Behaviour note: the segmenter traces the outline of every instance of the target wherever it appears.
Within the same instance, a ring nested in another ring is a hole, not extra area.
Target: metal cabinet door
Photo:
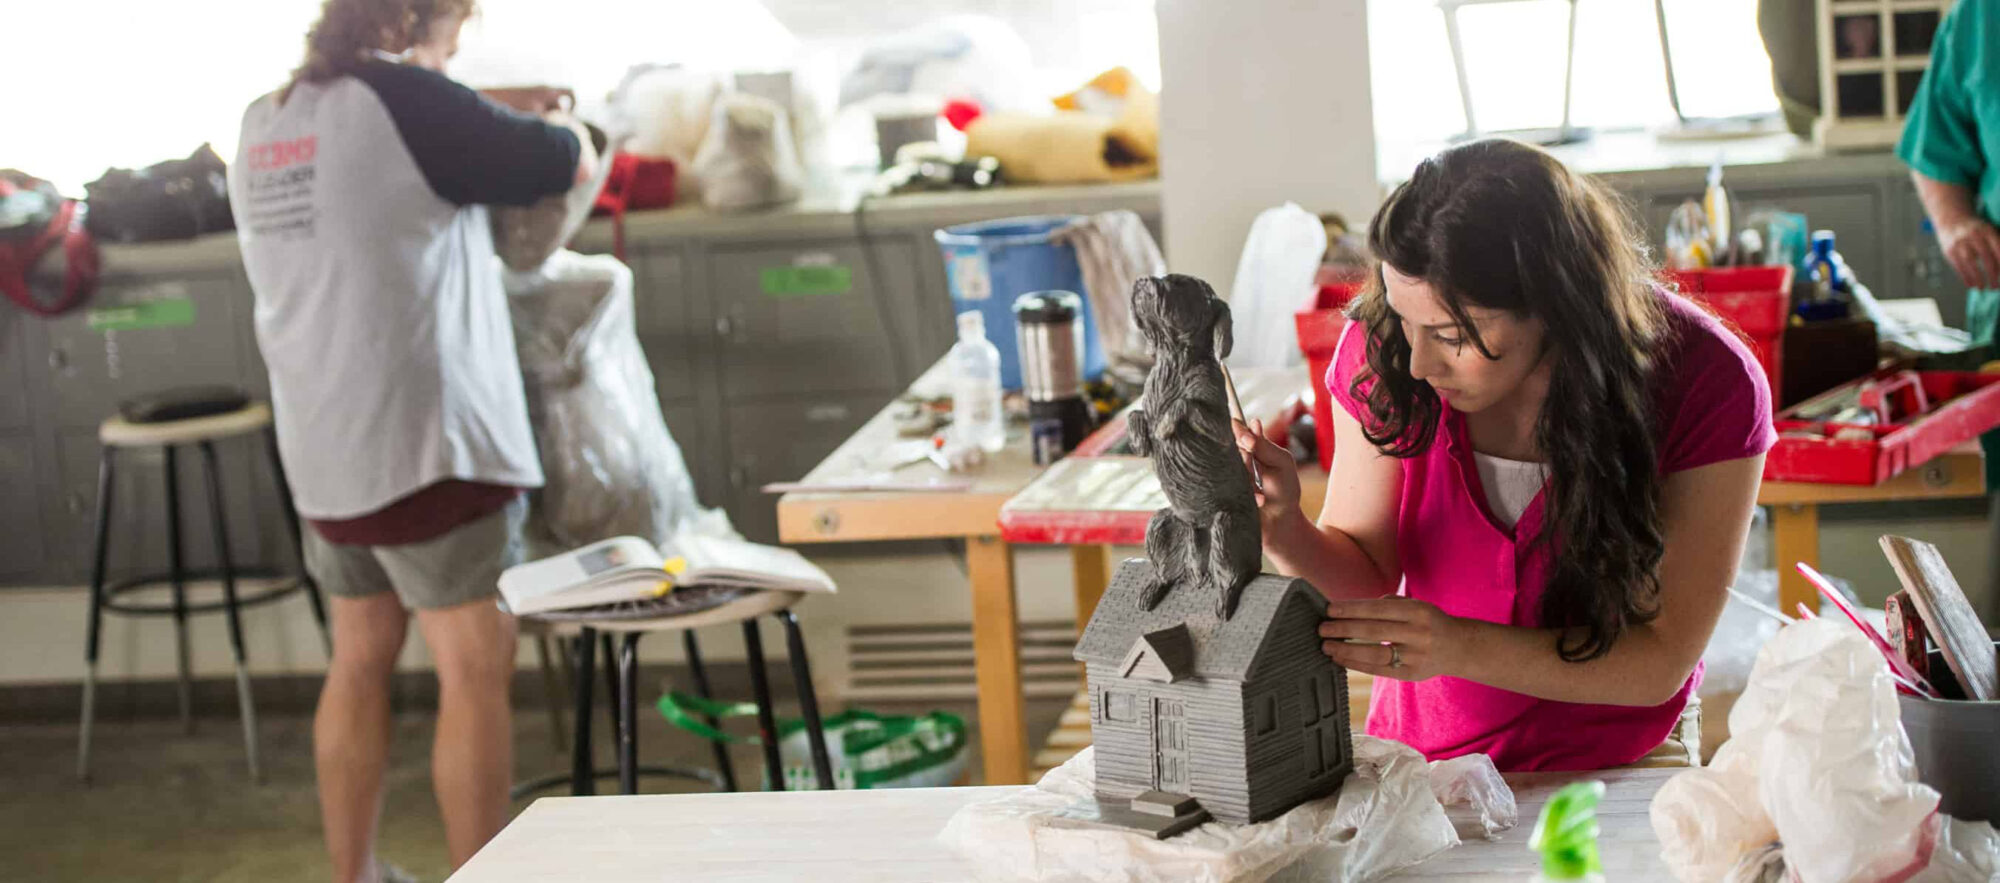
[[[1744,215],[1735,222],[1739,224],[1759,208],[1773,208],[1806,214],[1810,230],[1833,230],[1836,235],[1836,246],[1863,284],[1868,285],[1878,298],[1903,296],[1894,292],[1901,278],[1900,262],[1892,267],[1886,244],[1885,226],[1889,214],[1880,187],[1863,182],[1808,188],[1745,188],[1734,189],[1738,211]],[[1665,229],[1670,214],[1684,200],[1702,198],[1697,187],[1683,191],[1662,193],[1651,198],[1645,213],[1647,243],[1657,251],[1663,246]]]
[[[709,284],[714,296],[725,401],[735,401],[744,396],[858,391],[891,388],[911,369],[905,342],[913,339],[919,319],[908,306],[915,286],[916,259],[907,241],[875,242],[873,265],[858,243],[827,243],[784,248],[715,249],[709,256]]]
[[[30,414],[29,384],[45,377],[45,367],[38,365],[30,372],[28,323],[31,319],[26,311],[0,307],[0,429],[26,428],[32,425]]]
[[[34,436],[25,432],[0,434],[0,578],[22,578],[38,574],[44,563],[44,532],[37,488],[39,477],[35,455]]]
[[[1949,327],[1963,328],[1966,318],[1966,296],[1968,289],[1941,251],[1935,233],[1924,229],[1927,217],[1913,184],[1905,177],[1891,185],[1892,223],[1889,239],[1890,253],[1896,264],[1896,277],[1901,283],[1900,287],[1875,292],[1879,298],[1931,298],[1936,300],[1942,318]]]
[[[710,437],[717,433],[717,426],[703,424],[699,407],[693,400],[661,404],[669,431],[679,446],[702,507],[723,506],[726,496],[726,470],[724,465],[712,452],[716,450],[719,440]]]
[[[118,402],[134,395],[187,384],[240,384],[248,363],[242,351],[241,323],[250,321],[251,293],[241,274],[233,271],[146,280],[113,280],[104,285],[88,307],[47,323],[57,426],[67,428],[95,427],[115,412]],[[89,317],[122,308],[143,312],[146,304],[182,301],[192,305],[192,321],[182,325],[172,320],[158,326],[109,331],[91,329]]]
[[[696,388],[694,373],[696,354],[705,342],[696,331],[690,297],[694,289],[685,278],[686,261],[678,248],[668,248],[642,253],[629,261],[635,276],[635,315],[638,333],[653,369],[661,401],[693,398]]]
[[[880,391],[840,396],[795,397],[771,402],[727,406],[727,435],[729,499],[728,509],[735,527],[752,541],[777,542],[776,497],[758,490],[765,483],[800,479],[894,397],[894,392]]]
[[[113,579],[142,572],[165,572],[169,565],[163,454],[158,448],[120,450],[116,455],[109,575]],[[233,562],[238,566],[291,566],[289,547],[274,542],[283,536],[282,514],[264,463],[262,441],[253,435],[215,441],[221,472]],[[99,451],[95,430],[67,430],[57,436],[61,494],[45,514],[54,523],[50,535],[60,542],[51,552],[48,571],[59,578],[80,583],[89,579],[94,545]],[[216,567],[208,488],[199,450],[183,445],[177,455],[184,566],[192,569]]]

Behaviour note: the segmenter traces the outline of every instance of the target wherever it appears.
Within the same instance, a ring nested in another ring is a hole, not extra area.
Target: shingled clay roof
[[[1119,665],[1122,671],[1148,637],[1157,636],[1153,643],[1171,649],[1181,639],[1168,635],[1175,627],[1184,625],[1188,642],[1193,645],[1192,672],[1195,676],[1245,681],[1274,619],[1287,600],[1296,596],[1316,606],[1324,606],[1316,591],[1305,581],[1271,574],[1260,575],[1246,587],[1234,615],[1224,623],[1217,620],[1213,592],[1186,583],[1173,589],[1152,611],[1140,609],[1140,595],[1151,574],[1151,565],[1143,559],[1129,559],[1121,563],[1074,651],[1075,660]],[[1160,661],[1171,670],[1177,666],[1180,650],[1166,649]]]

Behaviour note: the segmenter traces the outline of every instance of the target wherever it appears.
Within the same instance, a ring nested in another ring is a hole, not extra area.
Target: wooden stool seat
[[[121,416],[115,416],[102,423],[99,432],[100,443],[108,447],[151,447],[197,443],[263,431],[272,425],[272,413],[267,403],[253,402],[236,411],[194,418],[153,423],[131,423]]]

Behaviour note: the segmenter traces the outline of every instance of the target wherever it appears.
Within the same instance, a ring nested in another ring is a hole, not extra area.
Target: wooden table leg
[[[1803,602],[1811,611],[1819,610],[1819,597],[1815,588],[1798,573],[1794,565],[1803,562],[1815,568],[1819,567],[1819,546],[1817,506],[1813,504],[1782,504],[1771,507],[1774,526],[1774,561],[1779,575],[1779,607],[1786,615],[1795,615],[1798,603]]]
[[[1087,544],[1071,546],[1074,594],[1076,606],[1077,628],[1080,635],[1084,625],[1088,622],[1108,584],[1109,577],[1108,564],[1110,547],[1106,545]]]
[[[1020,675],[1017,608],[1010,547],[996,536],[969,537],[966,544],[973,605],[973,625],[979,723],[986,785],[1026,784],[1028,773],[1024,705]]]

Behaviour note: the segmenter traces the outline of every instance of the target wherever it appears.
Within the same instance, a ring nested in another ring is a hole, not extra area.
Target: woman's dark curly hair
[[[1430,284],[1472,345],[1487,358],[1495,358],[1466,312],[1473,305],[1542,321],[1552,378],[1535,427],[1535,443],[1551,467],[1542,529],[1536,541],[1558,553],[1540,606],[1543,626],[1565,629],[1557,650],[1566,661],[1586,661],[1606,654],[1628,625],[1646,623],[1658,614],[1658,565],[1662,557],[1661,485],[1653,416],[1655,355],[1669,332],[1644,249],[1616,197],[1539,149],[1508,140],[1483,140],[1454,147],[1421,162],[1410,179],[1394,190],[1371,222],[1369,245],[1377,261]],[[1367,366],[1352,387],[1372,418],[1362,427],[1368,440],[1389,456],[1409,458],[1426,452],[1438,433],[1443,405],[1431,387],[1410,374],[1411,346],[1386,296],[1379,270],[1349,312],[1368,332]]]
[[[305,58],[292,75],[292,82],[325,82],[351,71],[371,49],[397,53],[429,40],[432,24],[445,19],[461,20],[474,15],[477,0],[325,0],[318,20],[307,33]]]

